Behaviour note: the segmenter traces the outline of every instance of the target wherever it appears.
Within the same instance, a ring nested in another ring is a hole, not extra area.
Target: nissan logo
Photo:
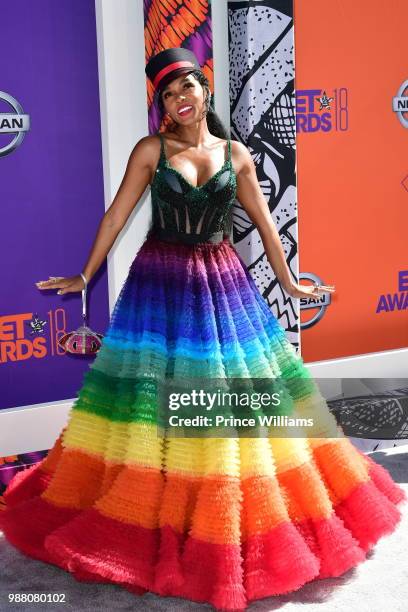
[[[8,134],[13,135],[12,140],[5,146],[0,146],[0,156],[5,156],[11,153],[20,146],[25,136],[25,134],[30,128],[30,119],[29,115],[25,114],[21,106],[17,100],[7,93],[0,91],[0,103],[5,102],[12,108],[13,112],[7,113],[0,113],[0,134]]]
[[[394,97],[392,103],[392,109],[397,115],[402,126],[408,129],[408,79],[401,84],[396,96]]]
[[[312,310],[316,310],[315,314],[309,319],[300,324],[300,329],[303,330],[308,329],[318,323],[321,319],[331,302],[330,292],[319,297],[310,296],[310,298],[301,298],[300,303],[300,309],[303,311],[311,309]],[[312,283],[316,282],[319,284],[325,284],[319,276],[309,272],[305,272],[300,274],[299,275],[299,280],[304,280],[311,281]]]

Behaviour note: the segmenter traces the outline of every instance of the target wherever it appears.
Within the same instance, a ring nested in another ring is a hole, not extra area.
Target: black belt
[[[206,242],[213,243],[220,243],[224,238],[224,231],[219,231],[209,235],[203,234],[184,233],[170,230],[163,228],[156,228],[151,230],[151,234],[161,240],[164,240],[170,242],[179,242],[187,244],[193,244]]]

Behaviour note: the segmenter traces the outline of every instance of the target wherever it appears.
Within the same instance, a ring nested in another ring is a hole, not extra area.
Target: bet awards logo
[[[343,87],[333,89],[329,94],[326,89],[310,89],[296,90],[295,94],[296,98],[296,132],[312,133],[317,132],[347,131],[349,126],[348,89]]]
[[[312,316],[306,321],[302,321],[300,324],[300,329],[308,329],[317,323],[323,316],[327,308],[331,302],[331,297],[330,293],[324,293],[321,297],[300,298],[300,308],[302,311],[309,310]],[[299,274],[299,281],[311,281],[311,283],[317,282],[319,284],[323,285],[325,284],[321,278],[314,274],[306,272]]]
[[[398,272],[398,282],[397,291],[393,293],[388,293],[380,295],[377,305],[376,313],[387,312],[402,311],[408,309],[408,270],[402,270]]]
[[[11,153],[20,146],[24,138],[25,134],[30,128],[30,116],[24,113],[23,109],[17,100],[7,93],[0,91],[0,109],[4,102],[13,109],[13,113],[7,112],[0,112],[0,134],[12,135],[12,139],[4,147],[3,142],[3,137],[1,137],[0,146],[0,156],[5,156]]]
[[[394,112],[396,112],[399,119],[403,127],[408,128],[408,80],[406,80],[400,87],[397,93],[397,96],[394,97],[392,103],[392,108]]]
[[[43,318],[36,313],[29,312],[8,314],[0,316],[0,366],[8,362],[13,363],[52,356],[63,356],[67,352],[58,345],[59,339],[67,333],[67,317],[65,309],[59,307],[47,311],[47,318]]]

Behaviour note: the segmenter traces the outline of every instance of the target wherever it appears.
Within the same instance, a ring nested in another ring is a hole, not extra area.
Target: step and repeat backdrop
[[[408,216],[408,75],[407,54],[402,52],[408,18],[408,2],[397,0],[385,12],[382,0],[327,2],[323,0],[296,0],[294,6],[296,41],[296,105],[299,254],[301,278],[336,285],[336,292],[316,303],[301,303],[302,355],[305,361],[322,360],[408,347],[408,257],[407,238]]]
[[[35,282],[53,276],[73,276],[82,270],[92,244],[97,226],[105,211],[104,200],[95,9],[94,3],[82,0],[23,0],[19,5],[17,25],[15,6],[1,1],[2,33],[0,40],[0,196],[2,211],[2,227],[0,245],[0,419],[2,410],[69,400],[76,396],[91,358],[68,355],[57,344],[58,338],[82,324],[81,293],[58,296],[55,291],[37,289]],[[110,320],[106,268],[104,264],[95,277],[88,301],[94,330],[103,330]],[[46,450],[15,456],[4,456],[0,448],[0,494],[16,471],[36,462],[46,454]]]
[[[223,89],[214,91],[213,8],[210,2],[145,0],[139,3],[145,34],[141,43],[145,61],[164,48],[180,45],[193,50],[209,80],[217,109],[217,96],[229,98],[231,137],[244,143],[251,152],[262,189],[279,232],[293,279],[336,285],[336,292],[317,300],[292,300],[282,291],[267,260],[258,232],[237,200],[234,209],[233,240],[269,306],[306,362],[407,347],[408,262],[405,236],[408,219],[408,169],[406,151],[408,120],[408,71],[398,41],[404,40],[408,6],[403,0],[396,0],[385,18],[381,0],[335,3],[313,0],[226,1],[225,31],[219,33],[226,42],[229,70]],[[104,203],[95,0],[23,1],[18,30],[4,27],[0,41],[0,194],[2,205],[0,328],[0,410],[75,398],[91,358],[66,355],[57,345],[58,338],[81,324],[81,294],[60,297],[53,291],[39,291],[34,283],[51,275],[68,276],[81,272],[104,210]],[[110,320],[105,264],[94,278],[89,298],[92,327],[103,334]],[[6,485],[15,470],[38,460],[46,450],[0,459],[0,489]],[[147,133],[155,133],[160,126],[150,82],[146,80],[145,98],[148,111]],[[12,23],[15,15],[13,7],[2,2],[3,23]]]

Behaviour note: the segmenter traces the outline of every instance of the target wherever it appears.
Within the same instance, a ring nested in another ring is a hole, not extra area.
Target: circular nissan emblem
[[[393,111],[396,112],[402,126],[408,129],[408,80],[404,81],[398,91],[396,96],[393,99]]]
[[[13,136],[10,142],[5,146],[0,146],[0,156],[4,156],[9,154],[19,147],[23,140],[26,132],[30,129],[30,119],[29,115],[25,114],[21,106],[17,100],[5,92],[0,91],[0,103],[5,102],[12,108],[13,112],[9,113],[0,112],[0,134],[9,134]]]
[[[304,311],[309,310],[313,311],[314,314],[307,321],[301,322],[300,327],[301,330],[307,329],[315,325],[323,316],[327,308],[331,302],[331,297],[329,293],[325,293],[319,297],[301,298],[300,303],[300,309]],[[320,277],[312,273],[305,272],[300,274],[299,275],[299,280],[307,280],[312,282],[310,283],[316,282],[320,284],[325,284]]]

